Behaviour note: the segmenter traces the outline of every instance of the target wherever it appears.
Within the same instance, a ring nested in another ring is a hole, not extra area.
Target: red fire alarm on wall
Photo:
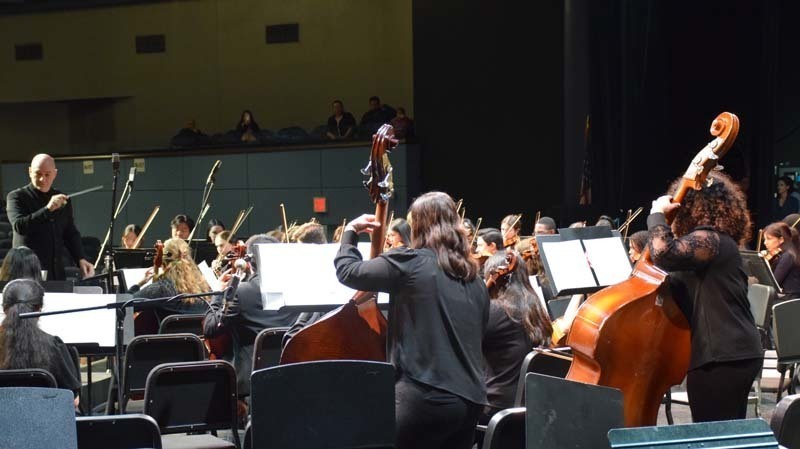
[[[327,211],[326,198],[324,197],[314,197],[313,200],[313,212],[316,213],[326,213]]]

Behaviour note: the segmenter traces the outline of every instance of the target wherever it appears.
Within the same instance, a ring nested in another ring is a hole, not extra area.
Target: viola
[[[763,250],[759,252],[759,256],[765,259],[766,261],[770,262],[773,260],[777,260],[781,255],[783,251],[781,247],[778,247],[772,250]]]
[[[581,306],[568,334],[567,343],[573,350],[573,362],[567,376],[569,380],[618,388],[623,394],[625,426],[655,426],[659,407],[667,390],[682,381],[688,369],[691,353],[689,323],[668,292],[667,273],[653,265],[647,247],[628,280],[596,292]],[[700,190],[706,183],[709,172],[717,166],[718,160],[729,150],[738,134],[739,122],[735,115],[725,112],[716,117],[709,132],[715,137],[692,159],[673,198],[674,202],[680,203],[690,189]]]
[[[500,265],[495,268],[487,275],[486,284],[487,290],[492,291],[493,289],[502,288],[507,283],[510,277],[517,268],[518,260],[514,251],[510,248],[506,250],[505,263]]]

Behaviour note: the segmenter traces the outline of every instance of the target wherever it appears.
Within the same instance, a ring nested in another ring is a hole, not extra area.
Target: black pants
[[[702,422],[741,419],[746,418],[747,400],[753,383],[758,373],[762,369],[763,358],[724,362],[714,362],[701,366],[690,371],[687,376],[687,390],[693,422]]]
[[[395,385],[395,399],[396,409],[397,449],[467,449],[472,448],[475,428],[483,407],[468,401],[454,394],[412,381],[402,377]]]

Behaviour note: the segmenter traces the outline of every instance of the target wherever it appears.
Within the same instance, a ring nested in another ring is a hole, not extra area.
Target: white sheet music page
[[[217,291],[221,290],[221,286],[219,281],[214,273],[213,269],[209,266],[204,259],[200,264],[197,265],[205,279],[209,285],[212,291]]]
[[[600,285],[604,287],[622,282],[628,279],[632,272],[632,267],[622,241],[619,237],[608,237],[606,238],[584,240],[583,243],[586,249],[586,253]]]
[[[113,347],[115,342],[115,325],[116,313],[114,309],[102,309],[98,310],[39,317],[39,324],[41,329],[49,334],[60,337],[66,344],[89,343],[97,343],[102,347]],[[86,307],[101,306],[116,301],[116,295],[96,294],[50,293],[45,293],[43,311],[52,311]]]
[[[334,243],[330,244],[263,244],[257,245],[259,253],[259,270],[264,310],[278,310],[285,306],[308,307],[318,306],[325,307],[343,305],[354,295],[356,291],[341,284],[338,280],[333,262],[340,245]],[[369,243],[359,243],[359,249],[362,254],[369,255]],[[388,302],[388,295],[383,294],[379,296],[379,302]]]
[[[588,263],[582,246],[580,240],[568,240],[570,241],[546,242],[541,242],[542,250],[545,251],[547,262],[551,272],[556,291],[561,291],[569,289],[595,287],[597,286]]]
[[[119,270],[123,273],[126,285],[129,289],[134,285],[144,279],[149,268],[128,268]],[[152,281],[150,280],[142,287],[149,285]]]

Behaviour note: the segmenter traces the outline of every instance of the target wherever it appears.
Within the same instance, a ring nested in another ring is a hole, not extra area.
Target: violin
[[[763,250],[759,252],[759,256],[765,259],[766,261],[771,262],[773,259],[776,260],[780,257],[783,251],[781,247],[778,247],[772,250]]]
[[[232,275],[229,285],[236,284],[243,281],[249,270],[249,257],[246,253],[246,246],[244,242],[240,240],[227,255],[225,259],[235,270]],[[230,352],[231,344],[231,339],[230,330],[226,328],[212,337],[208,336],[204,336],[204,343],[209,354],[209,359],[222,359],[224,355]],[[223,314],[226,314],[230,303],[226,301],[223,305]]]
[[[486,286],[489,291],[493,289],[500,288],[506,284],[517,267],[518,260],[514,251],[510,248],[506,250],[505,263],[493,269],[488,275],[486,281]]]

